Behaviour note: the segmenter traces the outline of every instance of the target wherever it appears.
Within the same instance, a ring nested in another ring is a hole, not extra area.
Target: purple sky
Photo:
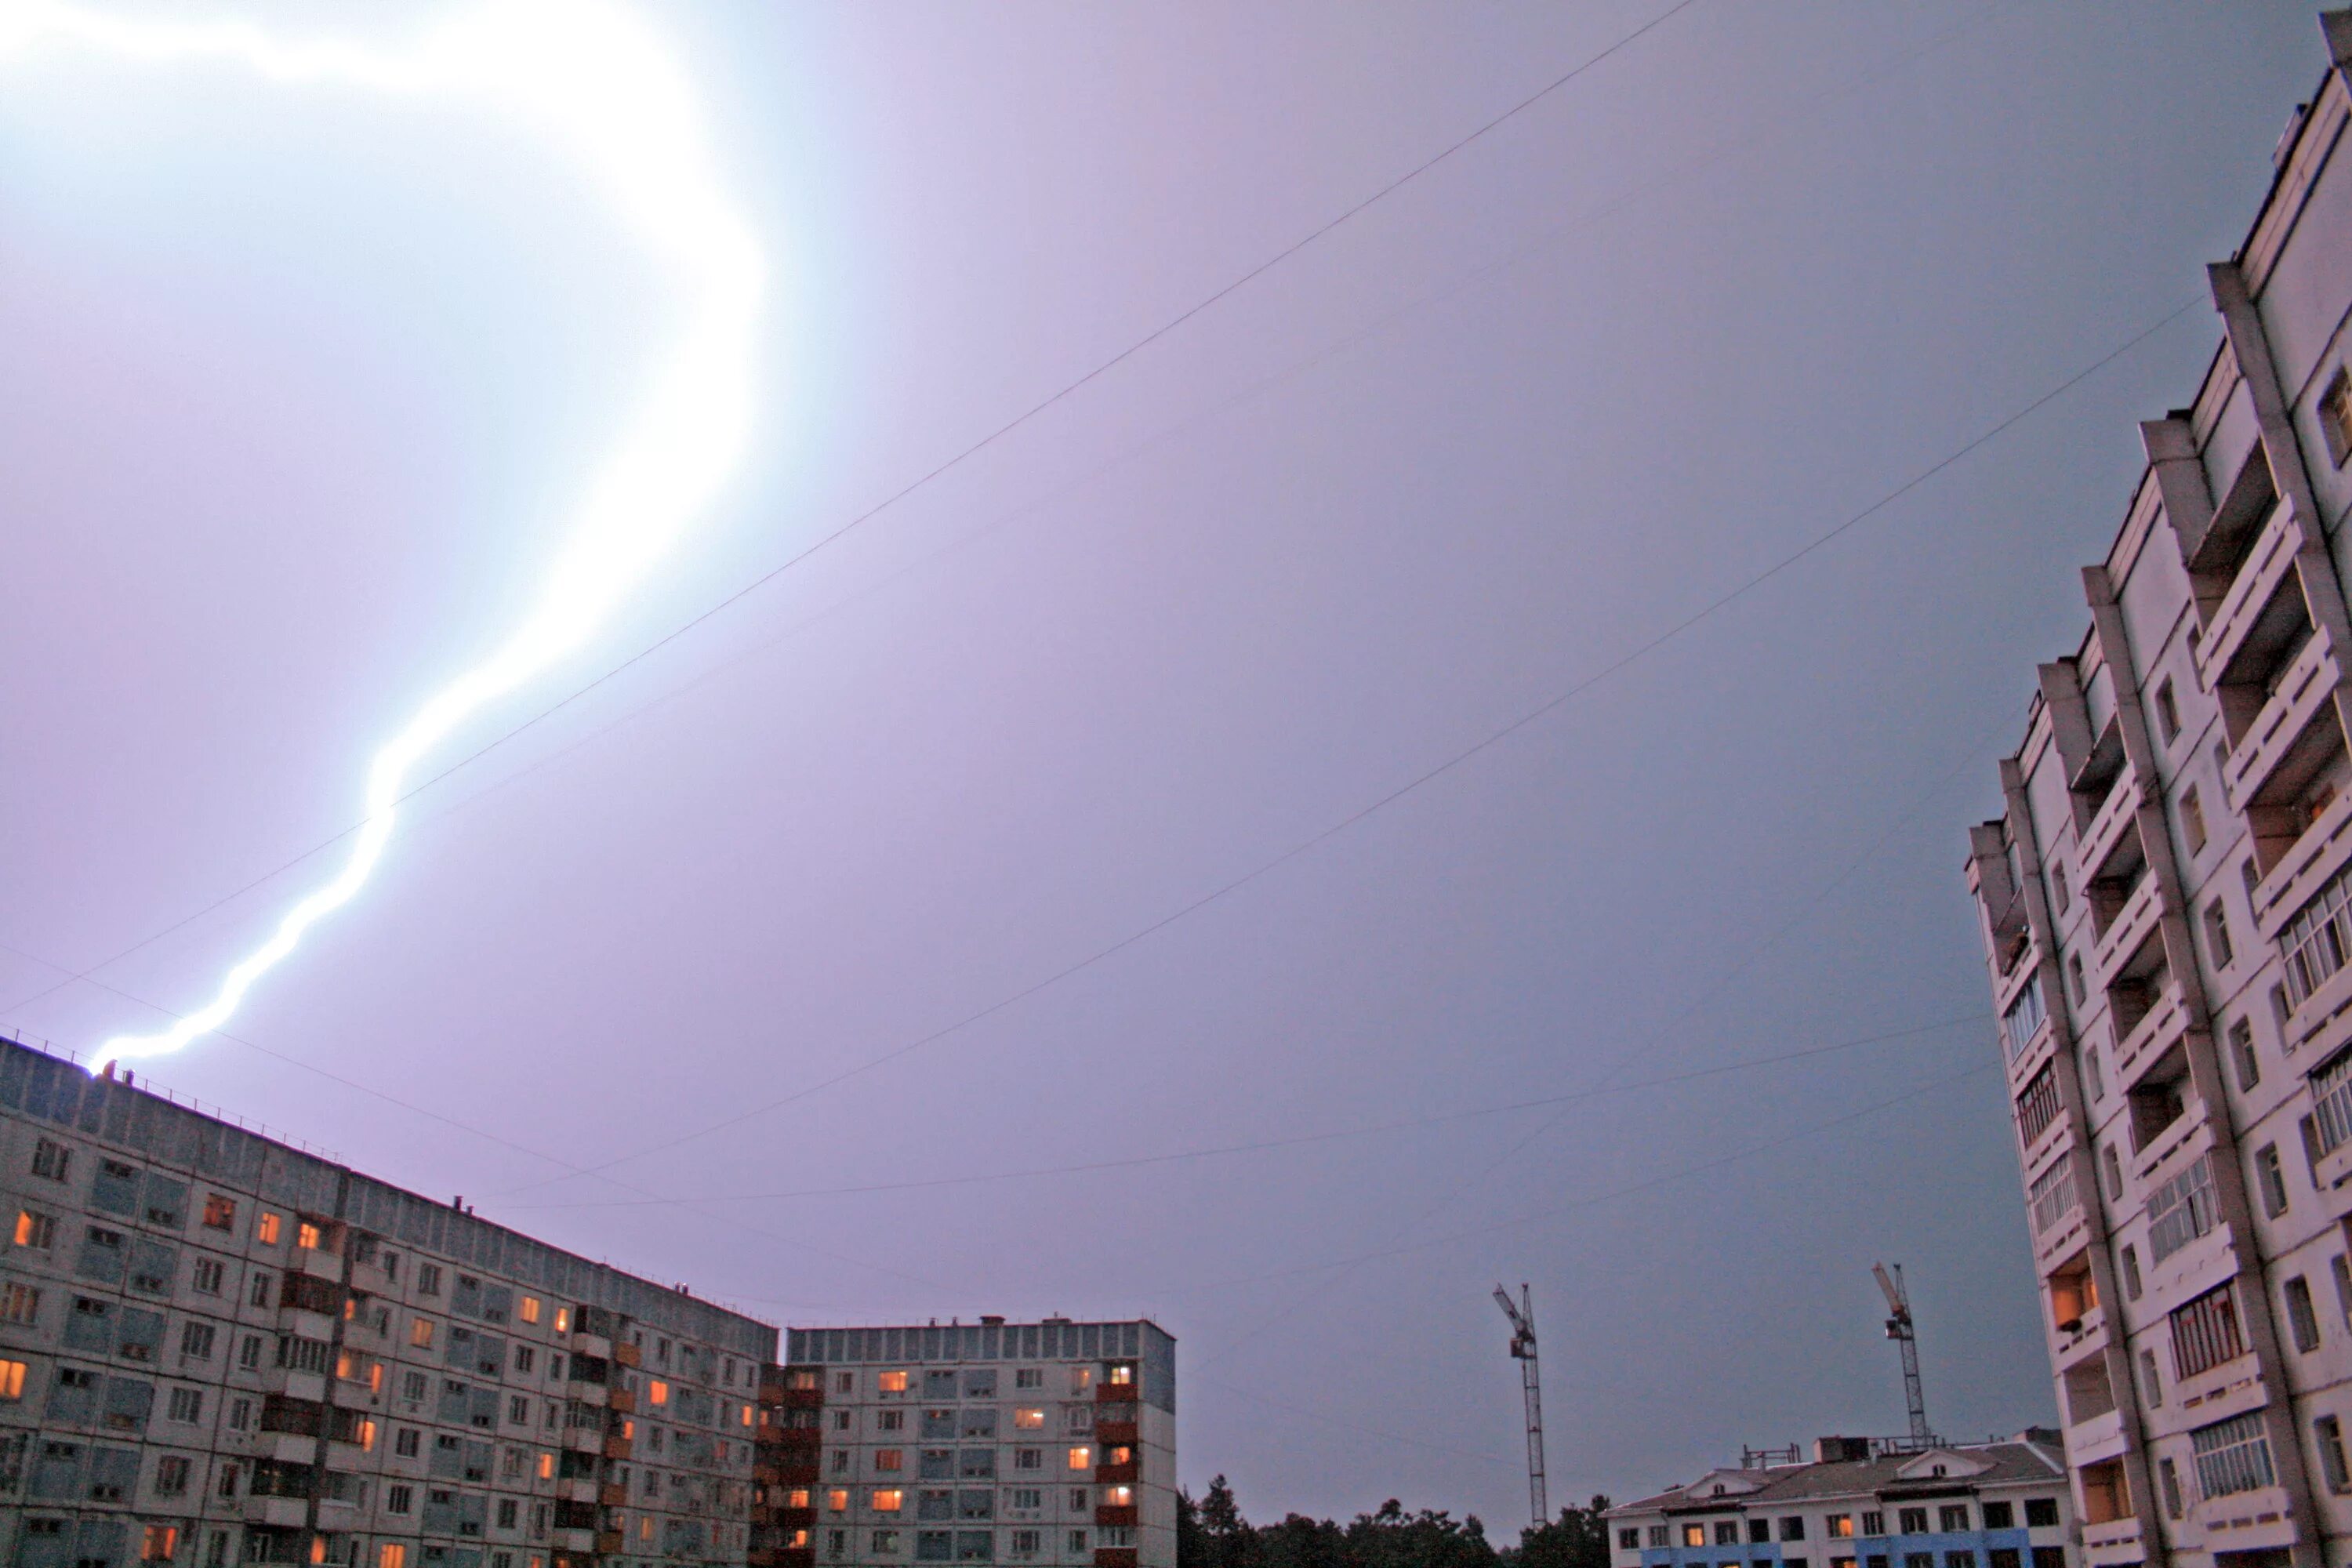
[[[1554,1498],[1653,1489],[1759,1443],[1902,1426],[1870,1261],[1909,1267],[1931,1416],[1948,1434],[2007,1431],[2053,1414],[1960,849],[2021,722],[2032,662],[2073,646],[2084,616],[2073,568],[2105,548],[2137,464],[2132,423],[2187,398],[2216,331],[2201,308],[1971,458],[1615,679],[1233,893],[1058,982],[832,1088],[815,1087],[1026,991],[1349,817],[1847,518],[2193,298],[2255,209],[2275,135],[2322,63],[2305,6],[1699,4],[915,496],[420,796],[372,888],[257,991],[236,1025],[153,1076],[574,1248],[796,1324],[999,1313],[1153,1316],[1181,1339],[1184,1476],[1229,1473],[1252,1513],[1425,1503],[1522,1522],[1517,1392],[1492,1284],[1532,1280],[1544,1343]],[[20,1000],[165,930],[349,826],[372,743],[512,620],[667,317],[574,172],[488,116],[41,61],[0,94],[0,659],[11,744],[0,784],[0,1024],[77,1047],[197,1003],[302,883],[281,877],[37,1002]],[[904,486],[1664,8],[1663,5],[1257,7],[665,8],[780,269],[759,456],[726,506],[591,655],[467,735],[469,752]],[[1186,1162],[1029,1176],[1010,1173],[1420,1120],[1609,1086],[1607,1098]],[[1648,1080],[1899,1030],[1899,1039],[1671,1086]]]

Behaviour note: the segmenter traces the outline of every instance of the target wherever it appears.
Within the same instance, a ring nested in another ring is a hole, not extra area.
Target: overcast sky
[[[1972,1436],[2053,1417],[1981,962],[1962,879],[1963,826],[1998,809],[1991,759],[2019,739],[2033,661],[2073,647],[2084,617],[2074,567],[2105,551],[2138,468],[2134,422],[2189,400],[2218,330],[2201,303],[2047,406],[1717,614],[1417,789],[1388,798],[1853,516],[2192,301],[2256,210],[2276,135],[2323,66],[2308,5],[1697,3],[1029,423],[421,795],[371,889],[159,1080],[554,1241],[790,1324],[1149,1314],[1180,1338],[1182,1476],[1230,1475],[1252,1515],[1425,1504],[1525,1522],[1518,1390],[1492,1286],[1531,1281],[1543,1339],[1553,1499],[1650,1491],[1763,1443],[1902,1429],[1901,1390],[1869,1264],[1908,1268],[1934,1424]],[[325,859],[217,903],[350,826],[373,743],[514,620],[666,320],[664,300],[572,170],[491,115],[54,59],[15,67],[0,103],[1,1024],[75,1048],[197,1005]],[[1666,4],[1210,5],[662,8],[774,264],[757,457],[719,510],[592,651],[467,731],[445,760],[470,753],[908,484],[1664,10]]]

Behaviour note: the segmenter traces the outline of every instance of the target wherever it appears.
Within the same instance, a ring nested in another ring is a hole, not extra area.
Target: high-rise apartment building
[[[2352,443],[2352,150],[2346,150],[2352,13],[2323,17],[2330,68],[2276,147],[2274,180],[2236,257],[2209,269],[2222,342],[2188,405],[2141,426],[2147,462],[2105,558],[2083,571],[2090,626],[2074,654],[2041,666],[2021,747],[2000,767],[2006,813],[1972,831],[1969,879],[1980,907],[2021,1156],[2029,1226],[2086,1560],[2092,1568],[2142,1562],[2342,1563],[2352,1551],[2352,1277],[2346,1263],[2352,1187],[2352,620],[2347,603]]]
[[[0,1039],[0,1561],[17,1568],[229,1568],[257,1563],[366,1568],[662,1568],[749,1563],[761,1373],[774,1359],[776,1330],[676,1289],[593,1262],[152,1093]]]
[[[777,1521],[803,1532],[813,1563],[887,1568],[909,1563],[1014,1563],[1047,1568],[1175,1568],[1175,1341],[1151,1321],[1009,1323],[990,1316],[973,1323],[877,1328],[789,1330],[780,1398],[787,1424],[778,1477],[791,1511]]]

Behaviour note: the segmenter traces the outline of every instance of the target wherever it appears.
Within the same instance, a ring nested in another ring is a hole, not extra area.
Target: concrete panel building
[[[2082,573],[2088,626],[2074,650],[2039,668],[2021,745],[2000,768],[2005,814],[1972,831],[1969,867],[1998,1010],[2053,1371],[2087,1563],[2341,1563],[2352,1551],[2352,1486],[2344,1428],[2352,1418],[2352,614],[2347,614],[2346,513],[2352,505],[2352,151],[2346,151],[2352,13],[2322,17],[2329,66],[2276,147],[2273,181],[2237,255],[2209,268],[2221,342],[2182,406],[2141,426],[2147,461],[2107,553]]]
[[[794,1468],[780,1472],[793,1511],[784,1522],[804,1531],[811,1562],[892,1568],[900,1563],[1004,1562],[1064,1568],[1173,1568],[1175,1562],[1175,1341],[1150,1321],[1081,1323],[1061,1319],[1017,1324],[985,1317],[975,1322],[877,1328],[789,1330],[781,1398],[799,1436]]]
[[[2074,1534],[2064,1462],[2054,1432],[2036,1430],[2011,1441],[1916,1447],[1833,1436],[1818,1440],[1812,1462],[1796,1462],[1795,1452],[1708,1473],[1687,1485],[1612,1509],[1606,1514],[1613,1568],[2069,1568]]]
[[[260,1563],[391,1568],[614,1568],[750,1563],[760,1373],[775,1358],[776,1330],[682,1292],[568,1253],[301,1149],[3,1039],[0,1046],[0,1562],[20,1568],[225,1567]]]

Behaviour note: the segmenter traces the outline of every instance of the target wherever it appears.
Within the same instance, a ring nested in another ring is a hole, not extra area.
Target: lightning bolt
[[[49,0],[0,0],[0,68],[39,50],[79,50],[149,67],[223,66],[287,86],[350,89],[417,101],[471,97],[521,119],[579,161],[628,232],[667,268],[688,309],[677,342],[656,367],[621,437],[591,470],[562,547],[527,615],[487,656],[432,694],[373,754],[366,774],[363,818],[338,870],[288,908],[265,942],[228,970],[210,1001],[157,1034],[114,1036],[94,1053],[100,1067],[170,1054],[229,1021],[253,985],[295,951],[310,928],[358,895],[386,850],[404,788],[419,763],[465,721],[582,647],[703,511],[740,462],[749,440],[755,393],[751,346],[765,269],[761,246],[721,179],[693,89],[658,39],[617,9],[572,0],[488,0],[398,46],[281,37],[244,22],[121,17]]]

